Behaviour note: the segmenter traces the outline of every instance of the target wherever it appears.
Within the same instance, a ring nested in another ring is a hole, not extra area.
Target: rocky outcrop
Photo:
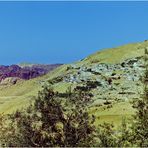
[[[76,87],[76,89],[91,90],[91,91],[96,99],[100,99],[100,98],[104,100],[107,99],[114,99],[112,100],[120,99],[124,100],[128,99],[135,98],[141,93],[142,89],[141,78],[144,72],[144,68],[143,66],[144,64],[143,57],[138,57],[134,58],[128,59],[121,63],[116,64],[98,63],[93,64],[89,65],[72,64],[67,67],[67,74],[63,76],[62,77],[62,82],[67,83],[72,83],[70,84]]]
[[[17,77],[9,77],[4,79],[0,82],[0,85],[8,85],[6,86],[10,85],[13,85],[23,80]]]

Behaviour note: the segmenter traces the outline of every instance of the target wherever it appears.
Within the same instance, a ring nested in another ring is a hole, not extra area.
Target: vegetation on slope
[[[60,66],[62,67],[58,67],[55,71],[53,71],[46,75],[29,80],[25,81],[23,81],[14,85],[8,86],[0,86],[0,113],[11,113],[15,111],[17,110],[15,109],[19,109],[28,105],[29,105],[34,96],[37,96],[39,90],[41,90],[42,86],[47,80],[47,79],[51,79],[60,75],[63,71],[64,68],[65,70],[65,66]]]
[[[40,92],[34,103],[22,111],[18,111],[13,114],[6,119],[1,116],[0,127],[0,145],[11,147],[72,147],[89,146],[93,145],[93,140],[94,124],[93,126],[94,119],[90,117],[87,111],[87,104],[90,100],[90,96],[86,93],[82,92],[75,92],[73,93],[69,92],[67,98],[60,98],[58,92],[54,92],[50,87],[46,86]]]
[[[29,105],[32,101],[35,95],[36,97],[37,95],[39,90],[41,90],[41,86],[49,80],[51,80],[58,77],[66,76],[69,72],[71,73],[75,72],[71,70],[67,72],[67,67],[70,65],[64,65],[60,67],[59,67],[53,71],[48,74],[47,75],[32,79],[33,80],[24,81],[12,86],[6,87],[0,86],[0,113],[4,112],[5,114],[14,112],[16,109],[20,109]],[[96,63],[120,63],[120,62],[130,58],[139,56],[143,55],[143,47],[148,46],[148,42],[146,41],[141,43],[130,44],[115,48],[102,50],[86,58],[80,62],[76,63],[76,65],[92,65]],[[108,117],[113,117],[113,120],[118,123],[121,121],[121,113],[120,115],[121,109],[120,111],[121,106],[124,106],[123,103],[120,103],[112,106],[112,109],[108,109],[100,111],[97,108],[96,113],[99,117],[102,112],[101,120],[102,118],[103,120],[102,121],[109,119]],[[57,91],[61,92],[65,92],[70,85],[70,83],[61,82],[53,85],[54,90]],[[125,113],[125,115],[129,116],[133,114],[134,111],[132,110],[130,106],[131,106],[129,102],[125,102],[125,103],[128,107],[123,108],[130,114]],[[116,111],[120,114],[115,115],[114,116],[114,111]]]
[[[120,63],[127,59],[133,58],[136,57],[143,56],[144,47],[148,46],[148,41],[144,41],[146,42],[142,42],[130,44],[125,45],[114,48],[107,49],[101,50],[89,56],[79,63],[81,64],[85,64],[102,63],[109,63],[113,64],[116,63]]]
[[[95,116],[98,111],[99,116],[105,116],[109,114],[106,110],[100,111],[105,107],[103,106],[96,108],[91,108],[90,104],[93,96],[91,91],[73,90],[69,87],[66,93],[55,92],[48,86],[52,85],[53,81],[48,81],[48,83],[44,84],[43,90],[38,92],[39,93],[35,100],[28,107],[23,110],[19,110],[10,115],[0,115],[0,146],[17,147],[31,146],[34,147],[47,147],[51,146],[55,147],[63,147],[67,146],[71,147],[86,146],[111,147],[148,147],[148,93],[147,83],[148,79],[148,52],[146,47],[145,50],[145,66],[146,70],[142,81],[144,85],[144,94],[138,99],[133,101],[133,106],[135,110],[134,115],[128,124],[124,117],[125,114],[128,114],[127,110],[125,110],[124,106],[123,102],[114,105],[114,110],[108,100],[103,104],[107,106],[107,110],[109,110],[115,115],[120,114],[122,117],[122,123],[121,127],[115,128],[113,124],[103,123],[99,121],[95,122]],[[119,104],[120,109],[122,105],[123,110],[118,113],[116,113]],[[54,79],[55,82],[58,79]]]

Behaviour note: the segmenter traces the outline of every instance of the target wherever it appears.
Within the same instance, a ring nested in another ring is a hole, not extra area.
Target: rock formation
[[[62,64],[54,64],[52,65],[35,65],[23,67],[17,66],[19,65],[4,66],[0,66],[0,80],[1,84],[4,84],[11,81],[14,85],[17,81],[17,80],[21,79],[28,80],[42,75],[46,74],[52,70],[53,70]]]

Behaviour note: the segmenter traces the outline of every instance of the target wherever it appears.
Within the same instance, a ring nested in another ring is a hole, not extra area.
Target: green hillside
[[[142,42],[130,44],[125,45],[114,48],[106,49],[101,50],[89,56],[79,63],[84,64],[86,64],[99,63],[97,62],[102,63],[112,63],[112,64],[121,62],[125,60],[126,59],[132,58],[135,57],[142,56],[144,52],[143,49],[144,47],[148,46],[148,41],[144,41],[146,42]]]
[[[50,73],[44,76],[40,77],[25,81],[23,81],[17,84],[10,86],[0,86],[0,113],[10,113],[27,105],[33,100],[34,96],[37,96],[39,90],[41,90],[43,84],[42,83],[48,79],[51,79],[61,74],[65,66],[62,66],[51,72]]]
[[[48,80],[51,80],[55,78],[60,77],[67,76],[68,74],[72,74],[76,72],[76,70],[74,69],[67,70],[67,68],[71,65],[63,65],[46,75],[41,77],[35,78],[31,80],[25,81],[23,81],[15,85],[9,86],[0,86],[0,113],[5,113],[5,114],[14,112],[16,109],[20,109],[30,104],[34,97],[35,96],[37,96],[39,90],[41,90],[41,86]],[[130,44],[114,48],[101,50],[89,56],[83,60],[79,62],[77,62],[73,63],[77,66],[85,65],[90,66],[99,63],[115,64],[120,63],[128,59],[142,56],[144,52],[143,48],[148,46],[148,42],[146,40],[145,42],[139,43]],[[123,116],[129,116],[134,113],[134,111],[131,106],[128,100],[127,102],[123,102],[115,104],[111,109],[103,110],[99,108],[97,108],[97,104],[90,109],[90,113],[92,113],[101,118],[98,118],[98,121],[102,119],[102,121],[107,121],[111,122],[114,121],[118,123],[120,123],[122,115]],[[62,82],[55,83],[53,86],[54,89],[61,92],[65,92],[67,89],[71,84],[67,82],[62,81]],[[72,84],[73,89],[78,84]],[[120,81],[124,81],[124,78],[123,80],[121,79]],[[94,92],[97,93],[96,89]],[[127,111],[122,111],[125,110]]]

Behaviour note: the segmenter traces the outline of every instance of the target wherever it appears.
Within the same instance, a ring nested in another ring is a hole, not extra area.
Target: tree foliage
[[[69,98],[64,99],[59,97],[57,92],[55,92],[50,88],[46,86],[43,90],[39,92],[38,96],[33,105],[30,105],[26,110],[22,111],[18,111],[9,117],[10,122],[7,130],[14,131],[9,133],[6,137],[1,137],[1,143],[3,142],[6,146],[21,147],[59,147],[57,146],[63,147],[67,146],[71,147],[86,146],[91,146],[93,141],[94,125],[93,127],[94,118],[90,117],[88,113],[86,107],[86,103],[90,100],[90,96],[83,92],[72,92],[74,93],[69,92]]]
[[[80,89],[75,89],[73,92],[70,86],[67,91],[67,92],[63,94],[56,92],[48,85],[43,87],[43,90],[38,93],[38,96],[32,104],[26,109],[16,111],[14,114],[8,116],[0,115],[0,146],[15,147],[87,147],[93,146],[102,147],[148,147],[148,50],[146,47],[145,51],[145,55],[144,59],[145,63],[145,70],[144,75],[142,81],[144,88],[144,92],[141,97],[133,102],[133,107],[135,108],[136,112],[130,124],[123,118],[121,127],[119,129],[115,128],[112,124],[105,123],[94,126],[95,117],[89,115],[89,104],[91,103],[93,95],[87,90],[87,91]]]
[[[145,70],[144,75],[142,81],[144,89],[144,91],[141,97],[142,98],[140,98],[134,102],[133,106],[136,110],[136,113],[134,117],[134,122],[132,128],[133,129],[134,141],[136,142],[138,146],[144,147],[148,147],[148,48],[145,48],[144,64]]]

